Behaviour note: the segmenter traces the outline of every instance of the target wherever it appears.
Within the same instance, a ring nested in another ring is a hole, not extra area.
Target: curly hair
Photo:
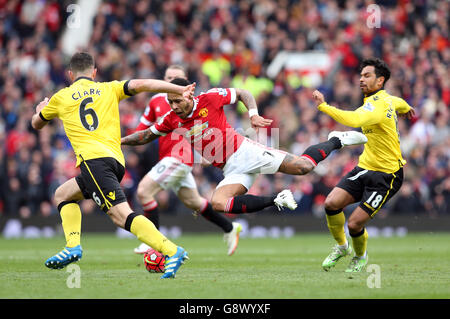
[[[361,71],[364,67],[369,66],[374,66],[375,70],[375,74],[377,78],[383,76],[384,78],[383,87],[389,79],[391,74],[390,70],[387,64],[382,60],[378,58],[370,58],[363,60],[360,66],[359,70]]]

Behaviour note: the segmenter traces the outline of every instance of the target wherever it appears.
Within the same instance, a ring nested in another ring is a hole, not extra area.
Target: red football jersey
[[[185,119],[181,119],[172,111],[166,114],[161,121],[153,125],[151,129],[153,133],[161,135],[167,134],[173,131],[185,137],[191,144],[194,149],[204,158],[217,167],[222,167],[226,161],[239,147],[244,139],[244,137],[236,132],[228,123],[223,108],[224,105],[236,103],[236,91],[232,88],[215,88],[194,98],[194,106],[191,114]]]
[[[193,166],[193,157],[191,147],[187,140],[175,132],[174,133],[168,134],[159,138],[159,158],[160,160],[165,157],[175,157],[183,163],[190,166]],[[167,100],[167,93],[161,93],[153,96],[150,100],[143,114],[141,115],[139,124],[135,131],[145,130],[153,124],[161,121],[165,114],[172,110]]]

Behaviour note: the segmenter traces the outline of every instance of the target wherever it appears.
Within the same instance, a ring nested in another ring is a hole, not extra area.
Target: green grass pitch
[[[146,272],[141,256],[131,252],[139,243],[133,239],[119,239],[113,235],[86,234],[82,237],[83,257],[77,264],[79,268],[79,288],[69,288],[71,273],[66,270],[49,270],[44,265],[45,259],[60,250],[65,243],[62,237],[50,239],[0,239],[0,298],[27,299],[57,299],[87,298],[126,299],[130,298],[171,299],[317,299],[350,298],[354,299],[393,298],[423,299],[450,298],[450,234],[409,234],[405,237],[369,238],[369,265],[375,264],[374,271],[348,275],[344,270],[351,259],[345,258],[330,272],[322,271],[321,262],[329,252],[333,242],[328,234],[299,234],[292,238],[266,239],[242,238],[235,255],[228,257],[220,233],[214,234],[186,234],[174,241],[188,250],[190,260],[178,271],[176,279],[160,280],[160,275]],[[379,280],[379,288],[373,287],[375,275]]]

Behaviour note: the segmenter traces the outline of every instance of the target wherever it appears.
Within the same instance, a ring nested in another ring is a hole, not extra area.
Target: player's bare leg
[[[143,206],[144,216],[151,220],[159,230],[159,218],[158,205],[155,199],[155,197],[163,188],[147,174],[146,174],[138,184],[137,193],[137,197],[140,204]]]
[[[331,252],[325,259],[322,264],[323,269],[327,271],[334,267],[341,258],[349,255],[352,253],[352,249],[347,240],[344,227],[345,223],[345,217],[342,208],[356,201],[355,200],[352,195],[343,189],[338,187],[335,187],[326,198],[325,202],[325,206],[327,225],[333,237],[336,241],[336,243],[333,247]]]
[[[81,213],[78,201],[83,199],[82,193],[74,177],[59,186],[55,192],[54,201],[58,208],[62,221],[62,225],[66,240],[66,246],[62,251],[46,260],[45,264],[48,268],[57,269],[63,268],[71,263],[79,260],[82,256],[82,250],[80,242],[81,232]]]
[[[185,206],[197,212],[199,212],[204,206],[206,199],[200,196],[197,189],[195,188],[180,187],[180,188],[177,193],[177,196]]]

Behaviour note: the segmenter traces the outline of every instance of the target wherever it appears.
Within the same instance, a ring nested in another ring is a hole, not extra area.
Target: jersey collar
[[[93,81],[93,79],[89,77],[85,76],[81,76],[77,78],[73,81],[75,82],[79,80],[84,79],[88,80]]]
[[[379,89],[381,90],[378,90],[369,94],[364,97],[364,101],[365,101],[370,97],[378,95],[379,97],[379,95],[383,95],[385,91],[384,89]]]
[[[187,118],[191,118],[193,115],[195,110],[196,110],[198,102],[198,100],[199,99],[195,98],[193,100],[194,106],[193,104],[193,108],[191,112],[187,117]]]
[[[372,92],[366,95],[365,94],[365,98],[367,98],[373,95],[375,95],[382,91],[384,91],[384,89],[379,89],[379,90]]]

